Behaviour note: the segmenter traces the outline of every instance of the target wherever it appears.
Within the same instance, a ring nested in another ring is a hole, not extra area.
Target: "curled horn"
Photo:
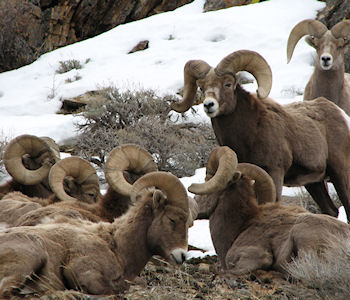
[[[256,52],[248,50],[240,50],[230,54],[221,60],[215,69],[216,74],[219,76],[229,73],[234,75],[240,71],[246,71],[250,73],[254,76],[257,81],[258,87],[257,94],[260,99],[267,97],[270,92],[272,84],[272,73],[270,68],[267,62],[261,55]]]
[[[73,156],[61,160],[54,165],[51,169],[49,175],[49,183],[52,190],[58,198],[62,201],[73,201],[77,200],[77,199],[67,194],[64,188],[64,178],[67,176],[72,176],[77,183],[81,185],[84,184],[91,184],[99,186],[99,182],[98,177],[94,168],[89,162],[79,157]]]
[[[52,155],[54,155],[54,158],[56,162],[60,160],[60,149],[59,147],[53,139],[49,137],[40,137],[48,146],[51,150],[52,151]]]
[[[349,39],[350,37],[350,20],[344,20],[336,24],[331,28],[331,32],[335,38],[344,38]]]
[[[196,80],[204,78],[211,68],[209,64],[201,60],[190,60],[185,64],[184,71],[184,85],[183,100],[180,102],[171,102],[171,109],[181,113],[186,111],[193,105],[197,90]]]
[[[38,137],[31,135],[21,135],[10,141],[4,152],[3,160],[8,173],[12,176],[15,181],[25,185],[34,185],[39,183],[46,179],[52,166],[60,158],[52,149],[47,141]],[[33,170],[27,169],[23,163],[22,158],[26,153],[32,158],[44,157],[42,164],[38,169]]]
[[[206,182],[202,184],[193,184],[187,189],[191,192],[197,194],[208,194],[224,190],[231,180],[236,172],[239,172],[248,176],[256,182],[254,186],[258,201],[259,204],[270,202],[274,202],[276,199],[276,194],[274,182],[267,172],[255,165],[247,163],[241,163],[237,164],[237,158],[235,152],[227,146],[222,146],[214,149],[208,159],[207,168]]]
[[[189,191],[195,194],[208,194],[224,190],[233,177],[236,172],[238,162],[235,152],[226,146],[221,146],[223,147],[218,147],[213,150],[208,158],[206,176],[206,182],[201,184],[195,183],[188,187]]]
[[[303,36],[307,35],[316,36],[314,37],[319,38],[328,30],[327,28],[324,24],[317,20],[311,19],[307,19],[298,23],[292,30],[289,36],[287,44],[287,63],[289,63],[291,59],[295,47],[298,42]]]
[[[137,195],[143,190],[150,187],[154,187],[160,190],[167,195],[168,204],[169,203],[178,207],[182,208],[185,212],[189,212],[189,206],[187,192],[185,188],[179,179],[174,175],[168,172],[159,171],[146,174],[140,178],[133,184],[130,196],[132,202],[135,203]]]
[[[126,171],[132,171],[138,174],[143,175],[150,172],[159,170],[151,154],[147,151],[139,146],[134,144],[126,144],[117,147],[112,150],[106,162],[105,171],[105,176],[108,183],[113,189],[115,191],[124,196],[129,196],[132,188],[132,186],[125,178],[123,172]]]
[[[269,202],[276,202],[276,191],[274,183],[270,175],[264,170],[258,166],[253,164],[247,163],[239,163],[237,169],[242,173],[248,176],[255,181],[254,187],[257,197],[258,203],[261,204]]]

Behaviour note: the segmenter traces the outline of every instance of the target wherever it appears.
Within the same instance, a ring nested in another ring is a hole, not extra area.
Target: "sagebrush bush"
[[[78,60],[74,59],[70,59],[70,60],[63,61],[59,61],[59,67],[56,71],[56,73],[61,74],[68,72],[74,69],[82,69],[83,67],[82,63]]]
[[[3,156],[5,148],[7,145],[9,141],[9,139],[7,137],[0,133],[0,182],[2,181],[3,177],[5,177],[7,174],[3,161]]]
[[[292,260],[291,262],[284,267],[288,274],[295,280],[299,280],[308,286],[318,291],[322,299],[350,299],[350,245],[344,241],[344,247],[335,250],[326,257],[320,257],[316,252],[306,253],[299,253],[297,258]]]
[[[154,90],[148,89],[130,90],[122,92],[113,86],[100,89],[98,93],[104,100],[94,101],[88,104],[80,115],[84,120],[76,125],[81,133],[76,140],[77,154],[89,159],[93,156],[98,156],[101,162],[104,163],[105,157],[116,146],[128,143],[134,143],[140,145],[153,155],[160,170],[169,171],[180,177],[193,175],[196,168],[204,167],[210,152],[216,145],[214,134],[209,124],[197,124],[185,122],[175,123],[169,116],[170,109],[169,102],[175,100],[175,96],[168,95],[158,96]]]

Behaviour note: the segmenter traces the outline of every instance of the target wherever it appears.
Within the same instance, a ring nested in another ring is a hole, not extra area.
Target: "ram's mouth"
[[[212,98],[206,98],[203,102],[203,104],[204,112],[211,118],[215,117],[217,115],[218,111],[219,105],[216,99]]]
[[[168,261],[173,264],[179,265],[183,264],[186,259],[186,251],[180,248],[174,250],[170,253]]]
[[[325,54],[321,56],[320,61],[321,66],[323,70],[328,70],[332,68],[333,64],[333,59],[331,55],[329,54]]]

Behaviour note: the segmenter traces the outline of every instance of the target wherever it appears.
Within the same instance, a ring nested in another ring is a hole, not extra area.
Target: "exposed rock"
[[[128,52],[129,54],[139,51],[147,49],[149,45],[149,41],[147,40],[143,40],[145,41],[141,41],[134,47]]]
[[[42,22],[42,11],[38,6],[31,2],[20,0],[0,0],[0,71],[9,70],[29,63],[38,57],[41,48],[42,49],[46,32]]]
[[[101,102],[106,101],[106,98],[98,91],[89,91],[79,96],[68,99],[63,99],[62,101],[62,105],[60,109],[59,113],[64,114],[76,113],[80,111],[84,108],[87,104],[95,102]]]
[[[180,0],[176,1],[168,0],[78,0],[0,0],[0,72],[10,70],[31,63],[43,53],[95,36],[124,23],[141,19],[154,14],[171,10],[194,1],[192,0]]]
[[[231,7],[236,6],[251,4],[254,1],[252,0],[206,0],[204,7],[204,12],[212,11],[222,9]]]

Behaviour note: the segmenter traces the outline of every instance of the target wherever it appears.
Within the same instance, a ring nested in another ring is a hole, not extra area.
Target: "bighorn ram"
[[[48,183],[48,176],[50,169],[56,162],[60,160],[60,153],[59,148],[53,140],[47,137],[40,138],[32,135],[21,135],[11,140],[4,152],[3,158],[4,164],[8,172],[13,178],[1,186],[0,187],[0,199],[9,192],[15,191],[19,191],[31,197],[49,197],[52,193]]]
[[[100,192],[99,180],[96,171],[90,163],[78,157],[69,157],[59,161],[51,168],[48,176],[49,180],[50,190],[57,192],[46,198],[30,197],[20,192],[12,192],[5,195],[0,202],[0,222],[10,227],[18,225],[30,216],[36,215],[39,218],[39,212],[45,211],[45,207],[57,204],[61,201],[66,201],[71,199],[75,199],[74,201],[93,204],[101,197]],[[62,187],[64,187],[66,198],[62,197],[61,192]],[[40,218],[44,217],[44,213]],[[33,212],[38,210],[38,212]]]
[[[133,280],[143,268],[152,255],[159,255],[174,264],[182,264],[186,258],[189,210],[187,194],[186,190],[178,178],[170,173],[162,172],[152,172],[143,176],[134,183],[131,192],[132,199],[136,204],[129,209],[124,215],[118,218],[112,223],[104,222],[96,223],[72,221],[67,220],[68,224],[60,223],[52,223],[29,226],[13,227],[0,234],[0,299],[8,298],[17,293],[39,293],[51,290],[75,289],[90,294],[114,294],[119,292],[127,285],[127,281]]]
[[[63,160],[57,163],[52,167],[49,175],[50,185],[55,194],[61,201],[53,204],[30,211],[18,218],[12,223],[8,222],[8,226],[33,225],[42,223],[45,218],[60,215],[78,217],[92,221],[102,221],[113,222],[114,219],[126,212],[131,204],[130,195],[132,184],[138,178],[149,172],[157,171],[157,166],[149,152],[137,145],[127,144],[115,148],[109,155],[106,162],[105,173],[106,179],[109,185],[107,192],[103,195],[98,195],[93,202],[82,201],[86,196],[76,194],[68,195],[64,184],[64,180],[68,175],[74,177],[80,187],[80,191],[95,195],[95,189],[99,189],[98,179],[94,168],[86,161],[77,157],[71,157],[68,159],[80,161],[79,167],[72,168],[73,163],[63,164]],[[0,203],[0,212],[2,203],[4,199]]]
[[[320,259],[327,259],[327,255],[332,256],[335,249],[344,249],[344,244],[350,245],[350,226],[331,216],[319,214],[313,214],[298,206],[284,206],[279,203],[274,202],[274,184],[269,175],[262,169],[255,165],[244,163],[237,164],[236,154],[227,145],[213,150],[208,160],[206,182],[201,184],[193,184],[188,187],[189,191],[196,194],[209,194],[211,203],[208,209],[210,232],[214,246],[223,268],[237,275],[248,273],[258,269],[273,269],[284,272],[287,263],[293,259],[297,259],[310,252],[320,255]],[[260,197],[265,198],[265,204],[258,205],[256,194]],[[259,188],[254,190],[255,184],[259,184]]]
[[[304,100],[311,100],[318,97],[325,97],[339,106],[350,116],[350,74],[344,72],[344,53],[349,45],[350,37],[350,20],[344,20],[336,24],[329,30],[324,24],[319,21],[311,19],[307,19],[297,24],[292,30],[289,37],[287,47],[287,61],[290,61],[295,47],[298,42],[304,35],[309,35],[306,39],[309,45],[315,48],[317,52],[317,57],[315,64],[314,71],[306,86],[304,93]]]
[[[171,108],[178,112],[183,112],[191,108],[198,85],[202,90],[205,98],[203,102],[205,112],[211,119],[212,126],[218,142],[220,146],[228,146],[236,152],[240,162],[247,162],[260,166],[268,172],[273,179],[276,189],[277,200],[281,200],[282,188],[283,184],[289,186],[299,186],[304,185],[323,212],[333,216],[337,216],[337,210],[329,195],[324,182],[325,177],[329,177],[335,188],[348,216],[350,216],[350,172],[350,134],[348,118],[335,104],[321,97],[314,100],[294,103],[282,106],[271,99],[267,98],[272,84],[272,76],[270,68],[266,61],[257,52],[246,50],[240,50],[227,55],[214,69],[202,60],[192,60],[186,63],[184,70],[184,96],[182,102],[172,103]],[[235,74],[240,71],[248,71],[256,78],[258,85],[257,95],[245,91],[236,80]]]

